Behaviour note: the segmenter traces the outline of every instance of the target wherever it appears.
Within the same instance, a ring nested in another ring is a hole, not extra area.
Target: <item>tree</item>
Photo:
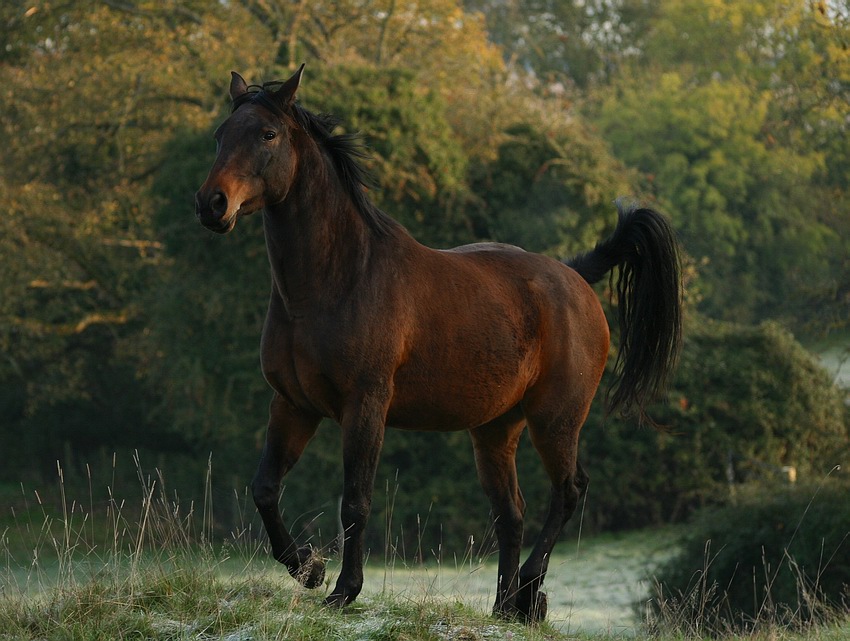
[[[575,87],[584,88],[596,82],[605,82],[609,74],[617,68],[622,60],[628,58],[641,48],[648,22],[655,10],[656,0],[579,0],[565,1],[543,0],[466,0],[465,5],[485,14],[491,37],[504,48],[505,54],[519,69],[527,72],[541,82],[544,92],[573,92]]]
[[[2,218],[4,250],[0,258],[4,297],[0,310],[0,338],[5,352],[0,374],[20,395],[13,422],[4,422],[5,436],[14,443],[16,433],[26,433],[49,447],[40,451],[47,462],[62,458],[62,439],[40,437],[52,422],[84,449],[129,441],[140,444],[139,433],[158,427],[150,421],[149,388],[143,384],[144,358],[137,345],[148,323],[143,302],[164,265],[147,189],[160,164],[175,125],[207,123],[219,103],[208,87],[209,77],[222,75],[238,59],[247,65],[262,48],[261,40],[244,38],[238,29],[246,27],[245,12],[214,2],[190,2],[177,8],[153,2],[105,3],[87,1],[61,5],[4,5],[2,19],[8,28],[3,31],[0,106],[4,144],[0,151],[7,214]],[[85,417],[87,440],[65,428],[76,414]]]
[[[588,249],[614,227],[613,200],[619,195],[631,193],[630,175],[608,153],[603,144],[577,119],[568,118],[541,123],[519,122],[507,130],[508,138],[498,147],[498,155],[494,160],[474,165],[471,175],[472,187],[480,199],[478,221],[482,236],[518,245],[530,251],[545,252],[563,258]]]
[[[748,321],[777,317],[800,328],[814,317],[811,301],[832,298],[838,307],[847,283],[845,214],[850,206],[845,186],[836,184],[832,167],[846,165],[828,141],[844,135],[847,122],[836,115],[844,95],[843,78],[848,74],[848,59],[832,44],[849,33],[836,15],[827,23],[811,7],[774,0],[755,2],[672,0],[661,4],[642,54],[598,94],[600,98],[592,112],[618,157],[644,174],[647,185],[681,227],[686,248],[698,261],[703,298],[702,310],[716,317]]]

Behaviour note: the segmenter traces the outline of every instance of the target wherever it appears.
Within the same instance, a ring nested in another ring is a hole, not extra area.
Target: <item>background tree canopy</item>
[[[621,528],[681,519],[697,506],[725,500],[728,465],[792,466],[813,478],[847,457],[845,397],[790,336],[847,332],[850,306],[850,152],[846,143],[850,97],[850,17],[846,3],[775,0],[468,0],[232,1],[81,0],[73,3],[13,2],[0,6],[0,194],[6,207],[0,223],[0,431],[4,496],[20,482],[49,483],[59,460],[69,480],[93,471],[100,486],[136,476],[128,453],[139,449],[143,465],[161,467],[168,483],[191,499],[201,485],[211,451],[222,530],[234,527],[233,489],[245,487],[256,462],[270,394],[258,368],[257,350],[269,285],[260,219],[250,219],[228,238],[213,237],[193,220],[193,197],[215,155],[211,133],[227,112],[228,71],[235,68],[253,83],[285,77],[303,60],[308,64],[300,99],[308,109],[340,115],[347,130],[362,132],[373,153],[368,163],[379,187],[369,195],[424,243],[440,247],[491,239],[562,257],[588,248],[614,227],[614,198],[636,196],[672,217],[688,255],[688,335],[683,363],[668,400],[655,410],[669,432],[645,432],[594,409],[581,445],[592,477],[586,527]],[[466,435],[389,433],[377,484],[372,544],[386,544],[381,514],[393,514],[389,543],[427,550],[481,536],[488,519]],[[325,424],[288,482],[283,504],[303,527],[327,542],[335,535],[336,498],[341,486],[338,428]],[[533,527],[549,490],[528,443],[520,450],[520,473]]]

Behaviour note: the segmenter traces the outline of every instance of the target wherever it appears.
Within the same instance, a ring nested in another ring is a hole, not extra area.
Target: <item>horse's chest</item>
[[[345,350],[339,348],[331,338],[318,330],[316,326],[302,328],[297,326],[291,327],[266,328],[263,335],[261,350],[261,363],[264,376],[272,388],[296,405],[309,409],[325,416],[339,420],[347,391],[350,387],[348,378],[355,377],[358,365]]]

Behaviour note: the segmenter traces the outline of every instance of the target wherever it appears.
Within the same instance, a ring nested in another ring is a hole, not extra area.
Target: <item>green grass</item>
[[[0,640],[147,639],[206,641],[214,639],[238,641],[275,639],[361,641],[393,641],[578,640],[609,641],[648,637],[649,633],[636,620],[633,605],[648,592],[641,578],[672,552],[679,531],[673,529],[604,536],[560,544],[553,555],[545,588],[551,599],[548,623],[532,628],[490,617],[495,579],[495,557],[478,558],[472,547],[442,564],[407,565],[397,558],[385,563],[373,556],[366,569],[366,585],[358,601],[342,611],[323,607],[322,600],[332,587],[338,567],[332,559],[326,584],[313,592],[301,588],[266,554],[264,544],[246,528],[223,544],[211,544],[208,506],[185,509],[154,491],[156,483],[142,479],[142,503],[132,509],[119,500],[110,500],[105,510],[92,511],[63,495],[50,508],[37,499],[16,502],[0,526]],[[804,635],[777,627],[746,638],[751,641],[833,641],[850,638],[850,624],[808,629]],[[688,637],[653,633],[654,640],[677,641]]]
[[[666,561],[679,532],[676,528],[598,536],[590,539],[565,541],[558,545],[553,553],[544,587],[549,597],[549,623],[555,629],[567,634],[607,634],[615,636],[633,636],[639,624],[633,606],[649,593],[649,587],[644,578],[658,563]],[[425,594],[430,599],[438,601],[451,600],[463,594],[463,603],[485,613],[493,605],[496,568],[495,556],[483,560],[471,559],[474,555],[466,554],[462,558],[440,565],[406,565],[397,560],[388,564],[372,562],[367,565],[364,591],[368,594],[380,594],[388,584],[391,595],[404,597]]]
[[[356,603],[342,611],[322,606],[325,591],[309,592],[297,586],[286,574],[266,567],[264,563],[207,553],[159,557],[156,552],[149,552],[150,559],[135,565],[130,558],[115,566],[107,565],[82,577],[77,574],[59,577],[59,581],[39,593],[4,591],[0,604],[0,638],[19,639],[227,639],[231,641],[246,639],[362,640],[381,641],[393,639],[567,639],[565,635],[546,625],[535,628],[494,620],[484,610],[464,604],[460,598],[432,598],[427,591],[363,595]]]
[[[251,563],[231,573],[242,561],[211,554],[169,558],[165,563],[152,552],[152,562],[129,572],[127,565],[108,567],[85,578],[57,585],[36,595],[3,594],[0,603],[0,639],[178,639],[195,640],[224,639],[231,641],[276,639],[362,641],[443,640],[472,641],[494,639],[565,641],[569,639],[610,640],[630,638],[626,633],[566,633],[549,624],[531,628],[494,619],[481,608],[468,606],[463,594],[435,596],[428,591],[363,595],[356,603],[342,611],[321,606],[322,592],[312,593],[298,587],[280,571],[275,574]],[[755,640],[804,639],[831,641],[849,638],[850,626],[834,627],[797,635],[777,630],[746,638]]]

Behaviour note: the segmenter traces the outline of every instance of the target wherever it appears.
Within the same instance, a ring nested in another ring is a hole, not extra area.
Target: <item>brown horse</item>
[[[251,87],[235,72],[230,83],[233,112],[215,133],[218,157],[196,197],[196,215],[205,227],[220,234],[231,231],[240,217],[262,209],[272,279],[271,296],[261,342],[261,368],[273,391],[266,442],[251,491],[269,537],[273,555],[302,584],[313,589],[324,581],[324,561],[308,546],[298,547],[284,524],[278,505],[282,479],[297,461],[324,416],[336,420],[342,429],[344,478],[341,518],[345,533],[341,572],[326,603],[342,607],[355,599],[361,590],[364,528],[369,514],[374,479],[386,425],[409,430],[470,431],[479,478],[492,507],[499,550],[495,613],[535,621],[546,617],[546,597],[540,590],[553,546],[588,481],[577,459],[578,438],[608,358],[610,329],[591,285],[617,265],[620,335],[617,381],[609,397],[610,409],[644,415],[645,404],[661,387],[676,358],[680,342],[680,276],[676,238],[664,218],[649,209],[621,209],[615,232],[590,252],[563,263],[507,245],[482,243],[442,251],[428,248],[415,241],[403,227],[373,205],[365,194],[359,142],[350,136],[334,135],[334,119],[312,114],[294,101],[304,65],[287,81]],[[525,504],[517,482],[515,455],[520,436],[526,427],[552,483],[548,515],[528,559],[519,567]]]

